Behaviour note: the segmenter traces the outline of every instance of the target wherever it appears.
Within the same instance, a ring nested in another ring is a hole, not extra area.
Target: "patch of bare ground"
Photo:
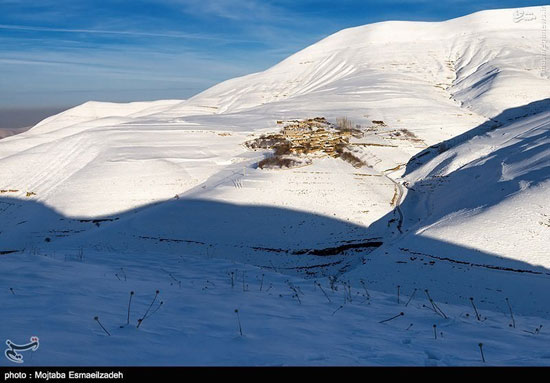
[[[306,159],[298,159],[290,157],[283,157],[277,155],[269,157],[262,160],[257,164],[260,169],[274,169],[293,168],[297,167],[304,166],[311,164],[311,161]]]
[[[400,164],[394,167],[395,168],[386,169],[385,172],[391,172],[396,171],[400,169],[405,166],[407,165],[405,164]]]
[[[393,207],[397,206],[399,197],[399,191],[397,185],[394,185],[394,194],[390,203],[391,206]]]
[[[339,158],[349,163],[356,168],[360,168],[366,164],[361,159],[351,152],[344,149],[342,149]]]

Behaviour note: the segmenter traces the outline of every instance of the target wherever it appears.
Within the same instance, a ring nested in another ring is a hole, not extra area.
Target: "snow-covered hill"
[[[506,297],[512,301],[518,314],[549,318],[550,261],[546,253],[550,239],[550,207],[547,201],[550,173],[550,79],[545,69],[541,37],[542,7],[488,11],[440,23],[386,22],[343,30],[299,52],[266,71],[226,81],[190,99],[122,104],[90,102],[46,119],[27,132],[0,140],[0,258],[12,268],[34,267],[31,255],[89,254],[90,267],[104,268],[104,254],[126,260],[134,258],[136,268],[176,255],[204,257],[206,264],[233,261],[270,269],[270,273],[295,274],[315,278],[336,277],[360,290],[363,279],[380,294],[394,294],[398,285],[407,292],[430,290],[459,311],[473,296],[485,309],[507,314]],[[351,139],[347,149],[366,165],[358,168],[335,157],[312,158],[311,165],[282,170],[257,168],[256,164],[271,153],[269,149],[253,151],[243,143],[267,133],[275,133],[291,121],[322,117],[334,123],[344,116],[362,133]],[[420,362],[396,357],[395,363]],[[544,360],[546,354],[525,363]],[[171,263],[170,271],[177,271],[178,265]]]
[[[227,81],[183,102],[167,101],[127,104],[88,103],[45,120],[27,133],[1,141],[2,178],[6,187],[36,192],[38,200],[71,216],[98,216],[127,210],[184,193],[236,162],[248,167],[252,156],[240,145],[248,135],[276,129],[276,120],[322,116],[330,119],[345,116],[366,127],[374,120],[383,120],[390,130],[406,129],[414,133],[424,144],[392,139],[379,132],[371,141],[400,148],[372,147],[365,153],[370,165],[385,170],[405,162],[425,145],[432,145],[473,128],[506,109],[523,105],[548,97],[548,78],[541,78],[540,26],[537,21],[514,22],[514,10],[484,12],[442,23],[387,22],[344,30],[294,55],[267,71]],[[526,8],[525,12],[539,13],[539,8]],[[373,217],[359,222],[364,224],[377,218]]]

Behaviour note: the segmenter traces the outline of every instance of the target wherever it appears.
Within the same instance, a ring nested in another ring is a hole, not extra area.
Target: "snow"
[[[525,118],[451,149],[422,167],[410,176],[412,180],[422,174],[416,183],[411,183],[417,194],[423,193],[427,179],[443,183],[432,192],[427,191],[420,199],[427,199],[426,203],[431,205],[429,218],[422,221],[421,228],[411,227],[411,231],[416,230],[415,234],[445,241],[464,246],[475,244],[476,249],[510,259],[523,261],[527,264],[548,268],[550,264],[546,250],[550,239],[550,233],[544,219],[550,214],[547,198],[550,188],[550,153],[548,149],[550,122],[550,113],[546,112]],[[480,233],[481,226],[491,228]],[[550,111],[550,100],[546,100],[547,107]]]
[[[28,131],[0,140],[0,263],[5,276],[0,283],[0,302],[7,308],[1,336],[20,342],[35,334],[42,339],[39,351],[24,356],[26,364],[93,364],[364,365],[481,365],[479,343],[483,343],[487,364],[548,365],[546,329],[550,315],[548,244],[550,240],[549,180],[550,79],[541,70],[541,6],[517,10],[487,11],[440,23],[386,22],[343,30],[299,52],[266,71],[226,81],[189,99],[121,104],[89,102],[46,119]],[[348,117],[365,135],[351,140],[352,149],[368,165],[358,169],[337,158],[314,158],[309,166],[283,170],[261,170],[255,165],[271,152],[250,150],[243,144],[263,134],[278,132],[287,120]],[[145,311],[158,288],[163,305],[137,329],[137,316]],[[123,327],[129,292],[135,290],[131,325]],[[423,290],[427,289],[449,319],[435,313]],[[90,351],[85,358],[72,350],[76,339]],[[484,319],[477,321],[469,297],[473,297]],[[234,309],[239,309],[244,335],[239,335]],[[93,319],[96,314],[112,334],[108,337]],[[506,299],[513,305],[516,324],[513,328]],[[338,277],[337,291],[330,288],[329,278]],[[403,302],[416,288],[415,297],[406,308]],[[238,270],[234,288],[227,274]],[[367,299],[361,281],[368,283],[371,299]],[[405,314],[387,323],[378,323],[401,312]],[[348,282],[353,298],[344,300]],[[243,270],[249,289],[241,289]],[[330,299],[313,283],[319,280]],[[287,281],[301,289],[297,297]],[[434,338],[433,324],[444,334]],[[397,304],[397,285],[403,295]]]
[[[369,290],[370,300],[360,283],[352,283],[350,303],[346,287],[339,283],[333,291],[327,279],[319,279],[320,289],[314,282],[228,261],[215,261],[203,256],[143,253],[115,253],[76,252],[67,254],[28,253],[3,256],[0,261],[6,277],[2,279],[1,300],[11,308],[4,312],[3,324],[10,339],[27,339],[29,331],[39,336],[40,348],[35,352],[23,352],[25,364],[36,365],[352,365],[420,365],[435,366],[458,365],[483,365],[478,344],[482,343],[487,365],[531,365],[548,364],[548,320],[515,314],[516,328],[509,327],[512,321],[508,312],[493,312],[478,308],[482,320],[477,321],[473,307],[449,305],[439,301],[437,291],[430,292],[439,307],[449,319],[445,319],[433,311],[423,291],[417,291],[410,303],[406,305],[413,291],[403,287],[397,304],[397,293],[385,294]],[[154,298],[157,289],[160,293],[150,312],[155,312],[137,328],[137,320],[144,315]],[[131,291],[135,292],[131,302],[130,322],[127,326],[128,303]],[[94,320],[95,315],[111,335],[107,335]],[[238,309],[243,333],[241,337],[235,309]],[[405,315],[385,323],[378,323],[401,313]],[[542,332],[532,334],[542,324]],[[8,361],[2,358],[0,365],[8,365]],[[299,292],[298,300],[290,286]],[[433,324],[437,328],[437,340],[434,334]]]

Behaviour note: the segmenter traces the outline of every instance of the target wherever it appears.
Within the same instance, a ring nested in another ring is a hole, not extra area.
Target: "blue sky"
[[[470,0],[334,0],[328,1],[292,0],[63,0],[0,0],[0,108],[25,106],[34,107],[72,106],[89,100],[122,101],[187,98],[225,79],[266,69],[291,54],[343,28],[391,19],[432,21],[449,19],[484,9],[542,5],[546,1]]]

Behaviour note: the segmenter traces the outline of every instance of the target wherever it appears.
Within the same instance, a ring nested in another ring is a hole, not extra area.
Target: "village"
[[[350,145],[353,129],[346,127],[335,127],[323,117],[317,117],[312,119],[288,121],[280,132],[262,136],[244,144],[250,149],[274,149],[274,155],[263,160],[257,165],[261,168],[288,168],[307,165],[312,162],[304,156],[320,157],[329,156],[335,158],[341,158],[349,162],[354,166],[359,167],[364,164],[345,149]],[[284,121],[277,121],[277,124],[284,124]]]
[[[317,118],[300,121],[294,121],[290,124],[284,127],[281,134],[284,139],[290,143],[290,152],[297,154],[321,153],[334,157],[339,157],[339,152],[344,146],[349,144],[351,134],[351,130],[340,130],[334,129],[330,123],[323,117],[317,117]]]

